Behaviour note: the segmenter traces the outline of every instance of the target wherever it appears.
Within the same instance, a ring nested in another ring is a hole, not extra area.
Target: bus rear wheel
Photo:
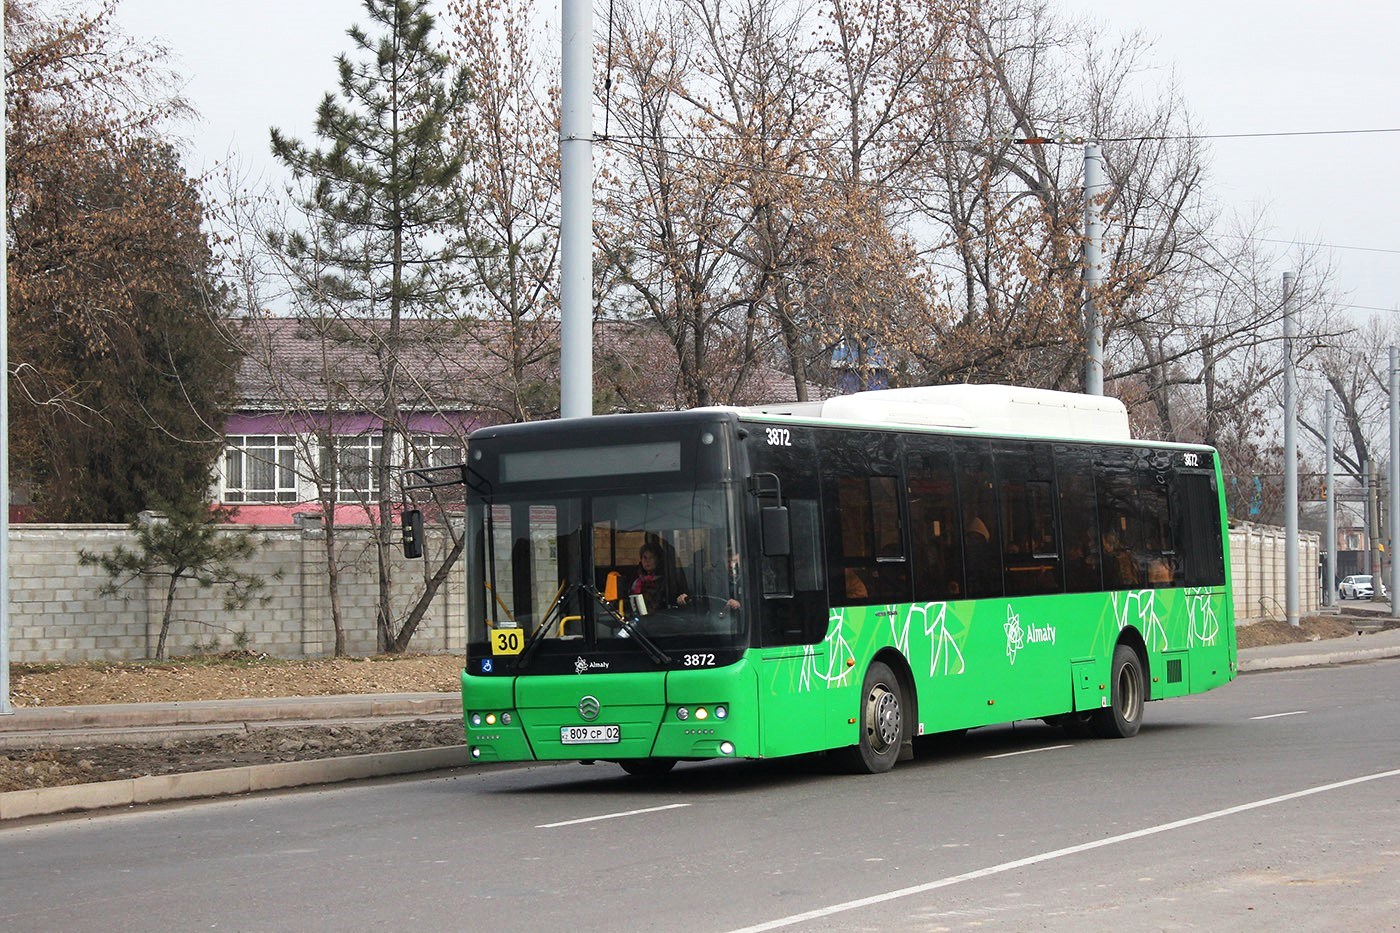
[[[1136,652],[1129,645],[1119,644],[1115,649],[1112,664],[1110,702],[1107,707],[1094,711],[1092,725],[1094,733],[1101,738],[1128,738],[1136,735],[1141,726],[1145,696],[1145,678],[1141,662]]]
[[[876,774],[889,771],[898,759],[906,730],[905,704],[900,685],[892,670],[882,662],[876,661],[871,664],[865,675],[861,697],[860,726],[860,740],[856,745],[842,750],[845,765],[854,773]]]
[[[627,774],[635,777],[650,778],[659,778],[669,773],[677,763],[677,759],[661,758],[652,758],[648,759],[634,759],[622,760],[617,762]]]

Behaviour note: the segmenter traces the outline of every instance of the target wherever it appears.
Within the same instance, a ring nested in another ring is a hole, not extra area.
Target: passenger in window
[[[1116,530],[1111,527],[1103,531],[1102,538],[1102,552],[1106,578],[1105,583],[1109,588],[1129,587],[1141,585],[1141,579],[1137,562],[1130,550],[1122,545]]]
[[[669,566],[662,547],[649,541],[640,548],[638,571],[630,590],[631,595],[643,596],[648,611],[674,605],[685,606],[689,600],[683,579],[678,569]]]
[[[869,598],[869,590],[859,570],[852,567],[846,567],[844,573],[846,597],[853,600],[864,600]]]
[[[1173,572],[1171,564],[1167,559],[1158,557],[1151,560],[1148,566],[1147,580],[1149,585],[1155,586],[1170,585],[1173,581]]]
[[[987,595],[999,589],[1000,555],[994,552],[989,528],[983,519],[975,515],[966,522],[964,533],[964,553],[968,583],[968,596],[974,597]]]

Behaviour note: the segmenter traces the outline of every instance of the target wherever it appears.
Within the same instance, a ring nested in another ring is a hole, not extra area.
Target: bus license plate
[[[588,726],[569,726],[561,727],[561,743],[567,745],[590,744],[605,744],[618,743],[620,739],[620,725],[590,725]]]

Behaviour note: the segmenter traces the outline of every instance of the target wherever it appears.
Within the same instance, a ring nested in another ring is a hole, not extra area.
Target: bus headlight
[[[727,719],[727,709],[724,705],[715,706],[714,714],[717,719],[722,720]]]
[[[685,707],[681,707],[677,709],[676,714],[678,719],[684,721],[689,719],[689,710]]]
[[[733,755],[735,752],[735,748],[732,742],[728,741],[724,741],[720,743],[719,749],[722,755]]]
[[[474,726],[482,726],[482,718],[480,713],[472,713],[470,719],[471,724]]]

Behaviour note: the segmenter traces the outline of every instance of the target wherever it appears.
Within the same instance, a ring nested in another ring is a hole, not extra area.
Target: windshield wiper
[[[615,621],[619,627],[637,642],[655,663],[669,665],[674,664],[673,659],[657,646],[635,621],[624,616],[594,588],[583,584],[579,584],[607,613]]]
[[[544,618],[526,643],[515,666],[517,670],[522,670],[528,667],[534,652],[543,641],[546,635],[553,627],[557,621],[563,617],[563,606],[570,591],[566,582],[561,584],[554,601]]]
[[[576,589],[581,590],[591,596],[617,626],[635,640],[656,664],[673,665],[673,659],[657,646],[635,621],[627,618],[620,613],[594,588],[581,583],[571,585],[561,585],[561,589],[549,611],[526,643],[515,666],[516,670],[523,670],[529,666],[534,654],[549,632],[563,615],[563,607],[568,597]]]

